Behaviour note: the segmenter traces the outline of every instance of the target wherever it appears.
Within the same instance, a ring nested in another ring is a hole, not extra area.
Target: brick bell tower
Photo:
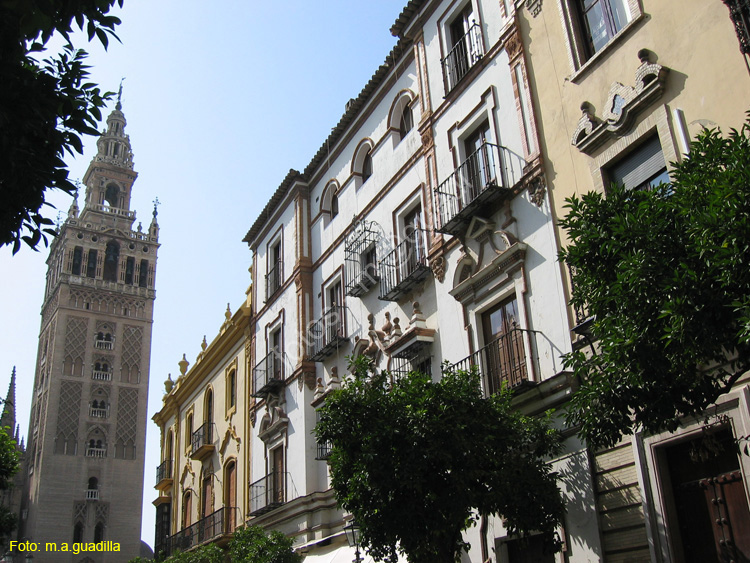
[[[28,438],[27,480],[18,533],[19,539],[60,543],[109,541],[119,543],[120,551],[47,555],[48,560],[124,562],[140,554],[140,540],[150,354],[159,230],[155,201],[152,221],[145,232],[140,223],[134,228],[136,215],[130,208],[133,185],[137,177],[129,138],[125,133],[126,121],[121,109],[122,88],[115,108],[107,119],[106,130],[97,141],[98,151],[84,176],[85,202],[79,214],[77,195],[50,248]]]

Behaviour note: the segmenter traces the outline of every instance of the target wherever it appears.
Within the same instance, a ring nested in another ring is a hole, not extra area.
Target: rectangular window
[[[589,58],[603,48],[631,19],[627,0],[574,0],[576,4],[575,8],[577,12],[578,24],[582,35],[581,40],[584,52],[584,60]]]
[[[82,263],[83,249],[79,246],[75,246],[73,254],[73,260],[71,273],[76,276],[81,275],[82,267]]]
[[[653,136],[633,151],[609,167],[606,174],[612,183],[623,184],[628,190],[647,190],[652,189],[662,183],[669,183],[670,180],[658,136]]]
[[[283,266],[281,240],[277,240],[271,245],[268,252],[268,256],[266,282],[266,299],[270,298],[280,287],[283,273]]]
[[[523,332],[521,330],[517,299],[513,297],[504,301],[486,312],[482,316],[482,327],[485,346],[483,350],[485,362],[483,375],[486,377],[488,394],[493,394],[499,391],[503,383],[509,387],[514,387],[528,380]]]

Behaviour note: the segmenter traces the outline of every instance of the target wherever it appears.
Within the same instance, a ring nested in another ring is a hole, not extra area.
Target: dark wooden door
[[[674,522],[670,527],[670,534],[673,540],[676,560],[686,563],[750,563],[750,512],[734,439],[730,431],[722,430],[706,437],[673,446],[667,450],[666,456],[672,488],[673,516]]]

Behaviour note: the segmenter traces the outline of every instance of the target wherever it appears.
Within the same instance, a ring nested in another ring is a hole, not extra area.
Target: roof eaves
[[[304,180],[303,175],[298,171],[294,169],[290,169],[288,173],[262,211],[258,216],[252,226],[242,241],[251,244],[267,221],[271,218],[277,207],[285,197],[290,187],[298,180]]]
[[[395,22],[390,29],[391,34],[394,36],[403,38],[404,29],[406,29],[416,13],[418,13],[421,8],[426,2],[426,0],[409,0],[409,1],[400,14]]]

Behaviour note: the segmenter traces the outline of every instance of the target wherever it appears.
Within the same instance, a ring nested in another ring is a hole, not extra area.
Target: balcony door
[[[523,334],[520,330],[520,326],[517,300],[513,297],[502,302],[483,314],[482,319],[485,352],[481,357],[483,374],[487,382],[487,388],[489,395],[499,391],[502,381],[509,387],[514,387],[527,379],[526,357],[523,339]]]
[[[404,255],[400,257],[401,268],[401,280],[407,277],[416,270],[417,266],[423,262],[426,254],[425,244],[423,237],[422,212],[421,205],[417,205],[416,207],[404,215]]]
[[[327,312],[325,319],[326,343],[334,341],[337,336],[343,337],[343,289],[341,280],[339,279],[326,288],[326,302],[325,304]]]
[[[489,121],[484,121],[464,142],[464,147],[466,158],[462,175],[461,198],[462,207],[468,205],[490,184],[495,181],[493,154],[487,144],[491,141]]]

